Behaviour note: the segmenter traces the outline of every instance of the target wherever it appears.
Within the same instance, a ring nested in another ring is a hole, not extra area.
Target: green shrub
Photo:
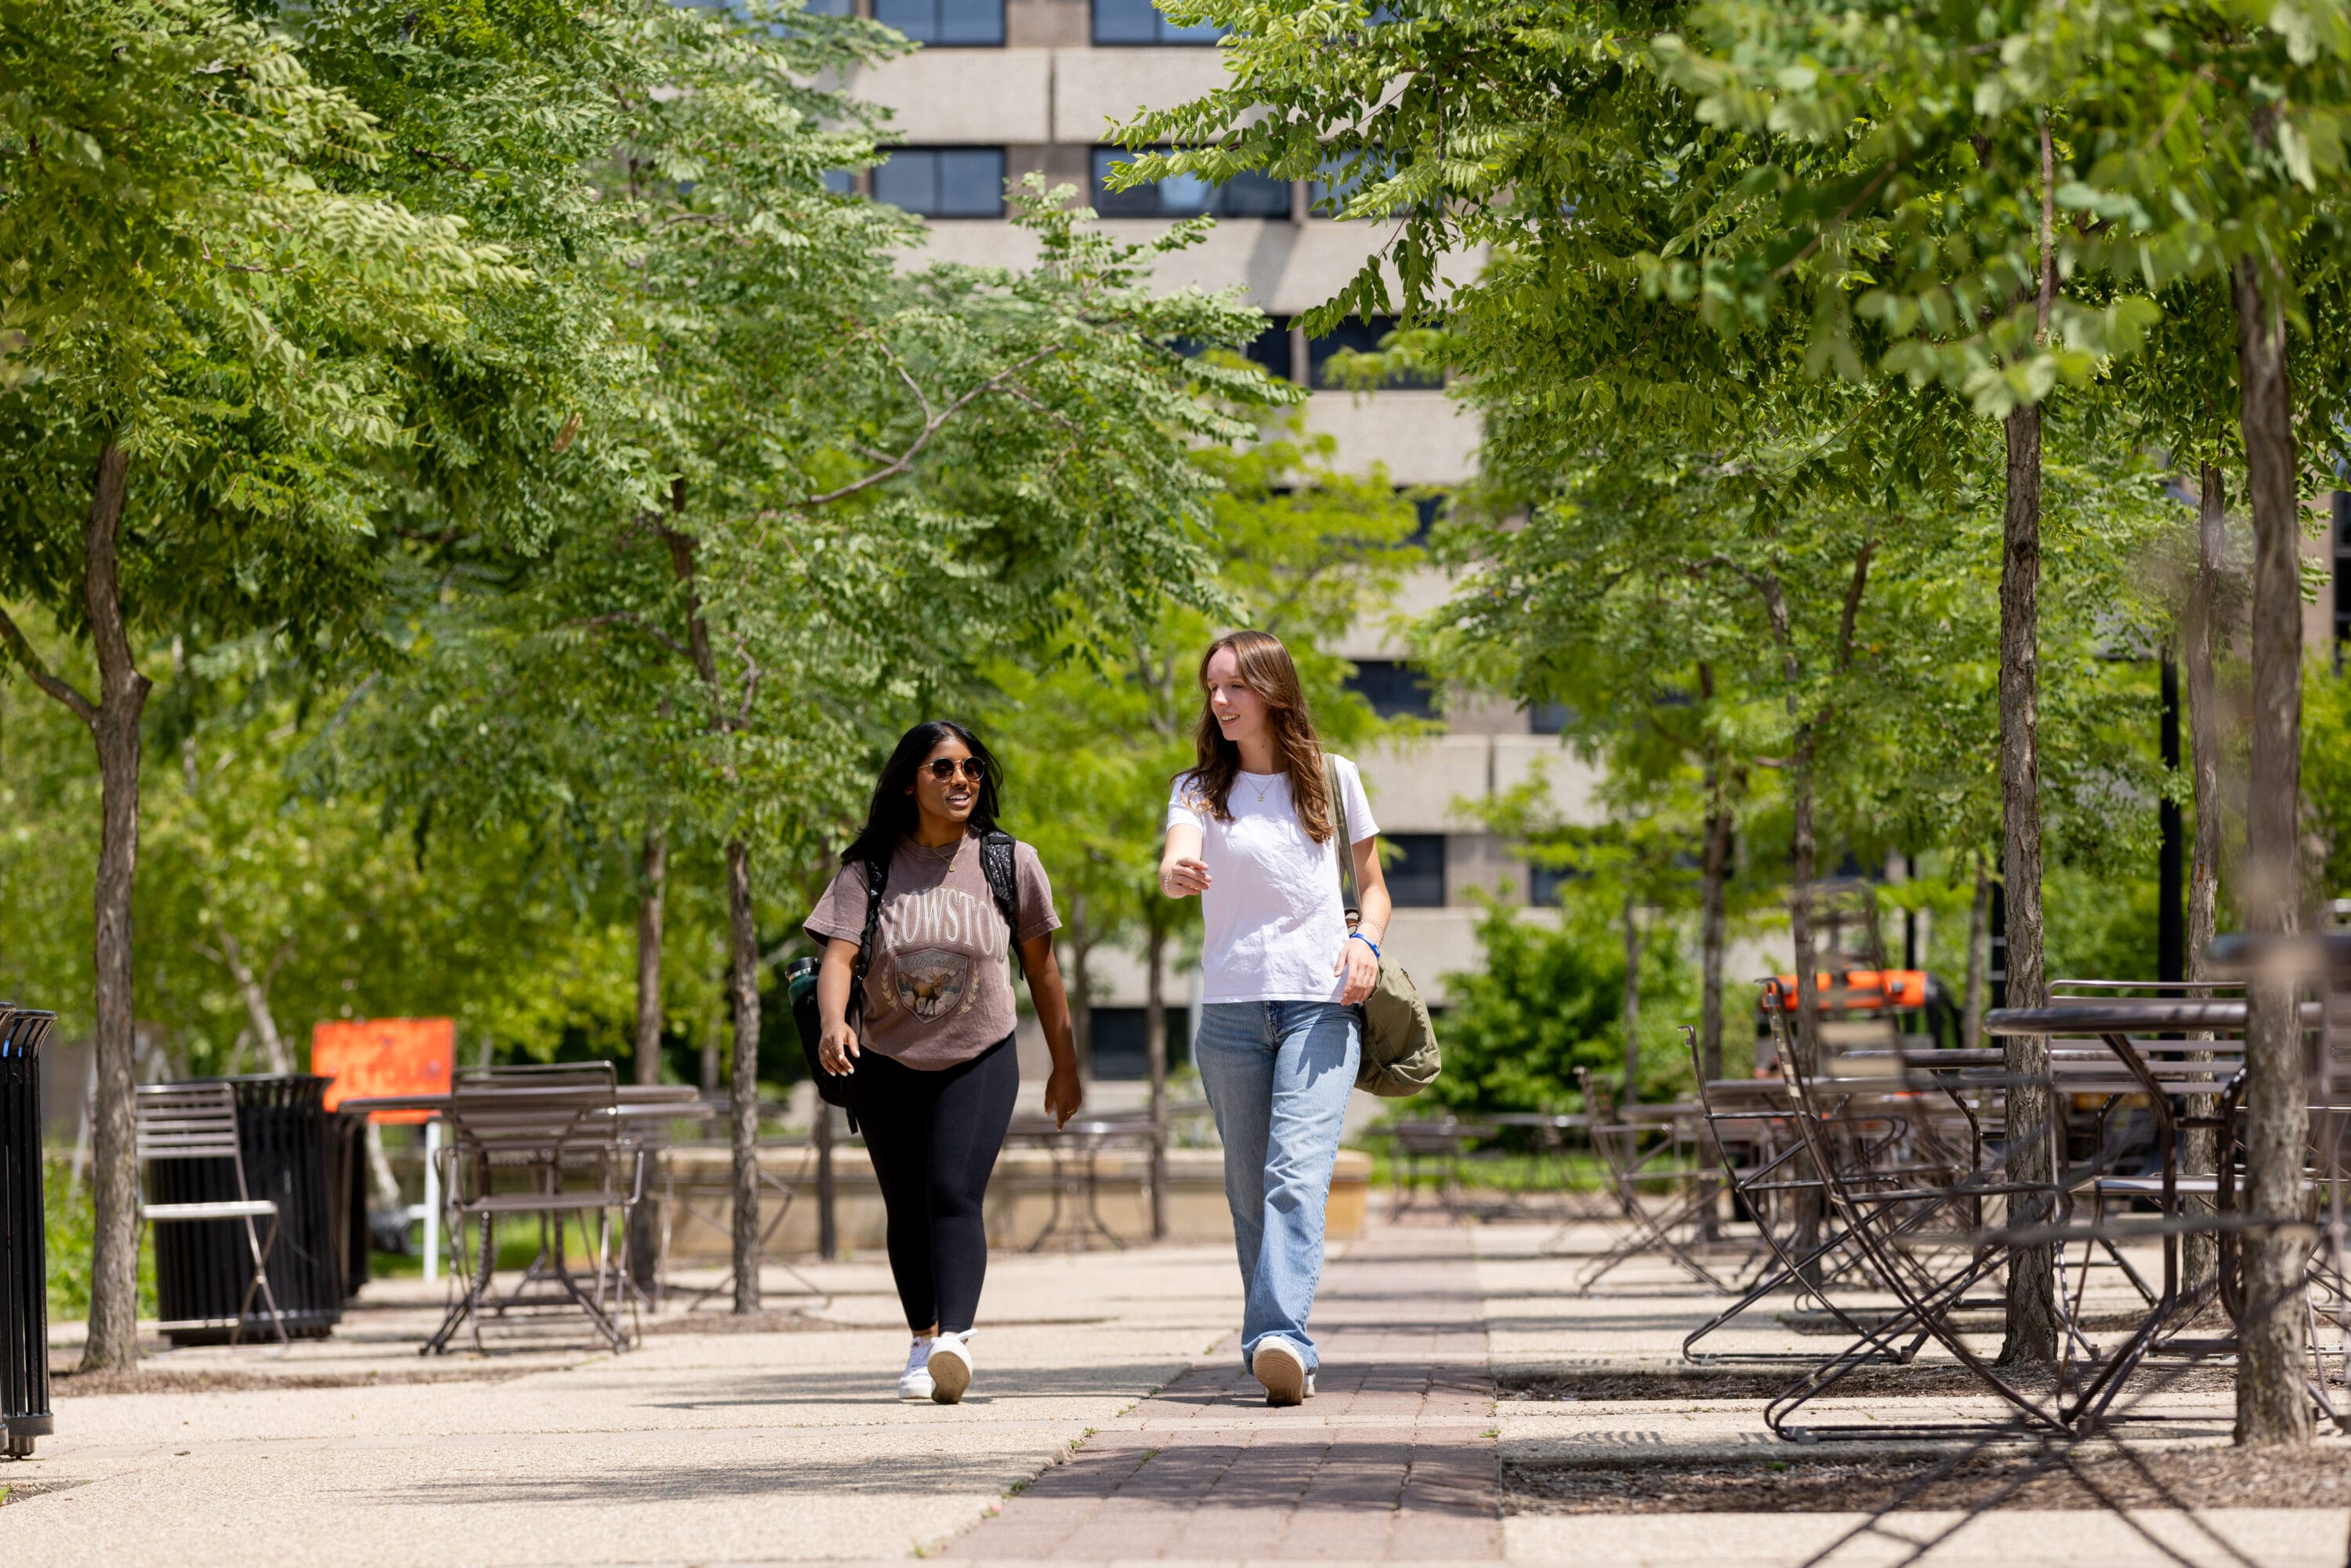
[[[1513,907],[1491,903],[1478,927],[1486,961],[1483,969],[1445,977],[1450,1003],[1437,1021],[1445,1069],[1429,1093],[1412,1102],[1466,1111],[1563,1109],[1581,1103],[1574,1069],[1585,1066],[1611,1083],[1621,1081],[1624,1055],[1621,1026],[1625,975],[1622,935],[1610,907],[1570,890],[1555,927],[1528,919]],[[1645,941],[1642,995],[1641,1094],[1645,1100],[1668,1100],[1687,1088],[1692,1075],[1678,1026],[1696,1020],[1695,985],[1670,927],[1649,931]]]
[[[82,1318],[89,1312],[91,1285],[94,1207],[89,1181],[73,1184],[68,1161],[52,1157],[45,1163],[44,1189],[48,1310],[52,1322]],[[157,1312],[152,1251],[149,1238],[142,1228],[138,1269],[138,1312],[141,1318],[153,1318]]]

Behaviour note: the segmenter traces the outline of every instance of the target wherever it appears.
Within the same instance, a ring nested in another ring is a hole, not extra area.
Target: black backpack
[[[855,1061],[850,1074],[834,1075],[823,1070],[818,1051],[821,1028],[815,985],[820,962],[812,956],[795,959],[785,970],[787,991],[810,1077],[823,1103],[847,1109]],[[1002,830],[991,829],[980,837],[980,865],[996,904],[1008,927],[1008,946],[1017,959],[1019,920],[1015,856],[1016,840]],[[867,903],[846,1018],[853,1024],[862,1019],[865,984],[889,872],[886,862],[880,865],[865,863]]]

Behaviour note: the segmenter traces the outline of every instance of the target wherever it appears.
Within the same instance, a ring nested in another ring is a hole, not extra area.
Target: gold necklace
[[[1282,775],[1269,776],[1268,783],[1261,787],[1251,784],[1255,799],[1258,803],[1262,803],[1265,800],[1268,792],[1275,783],[1280,782]]]
[[[960,839],[946,846],[935,847],[923,844],[920,841],[910,838],[908,841],[920,856],[936,861],[951,861],[963,845]]]

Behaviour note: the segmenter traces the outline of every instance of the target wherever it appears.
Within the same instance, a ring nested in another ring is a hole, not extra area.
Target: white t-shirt
[[[1200,829],[1211,884],[1202,896],[1205,929],[1202,948],[1203,1001],[1210,1003],[1281,1000],[1338,1001],[1344,977],[1333,971],[1348,936],[1340,885],[1336,837],[1319,844],[1306,832],[1293,807],[1288,775],[1238,773],[1227,803],[1231,821],[1219,821],[1189,775],[1177,777],[1171,797],[1166,825],[1187,824]],[[1358,843],[1378,831],[1354,763],[1332,757],[1351,835]]]

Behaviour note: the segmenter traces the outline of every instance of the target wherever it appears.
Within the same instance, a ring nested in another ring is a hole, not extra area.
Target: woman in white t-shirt
[[[1349,931],[1341,894],[1336,823],[1321,748],[1289,651],[1271,634],[1244,630],[1214,643],[1200,666],[1206,707],[1196,731],[1196,764],[1175,780],[1159,880],[1169,897],[1203,896],[1203,1009],[1194,1055],[1224,1144],[1226,1185],[1245,1289],[1242,1357],[1277,1406],[1311,1396],[1318,1354],[1306,1324],[1322,1266],[1324,1211],[1346,1105],[1358,1071],[1362,1000],[1372,991],[1390,904],[1376,852],[1376,828],[1354,764],[1332,757],[1360,886],[1361,925]]]

